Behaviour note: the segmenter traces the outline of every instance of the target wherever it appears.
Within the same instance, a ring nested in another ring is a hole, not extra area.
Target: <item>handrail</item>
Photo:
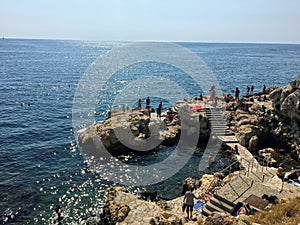
[[[268,165],[269,163],[267,159],[258,156],[254,156],[250,159],[252,160],[248,160],[242,157],[235,161],[225,168],[217,172],[218,173],[223,173],[229,169],[230,169],[231,172],[231,169],[234,165],[238,163],[242,164],[242,162],[243,160],[247,162],[248,164],[248,170],[247,175],[249,178],[250,170],[251,172],[253,171],[254,161],[256,158],[257,162],[257,171],[260,164],[259,162],[262,161],[263,166],[262,167],[262,171],[263,173],[263,168],[266,167],[267,172],[268,170]],[[207,188],[206,187],[205,193],[208,193],[212,185],[216,178],[215,174],[214,177]],[[262,181],[263,183],[264,181],[264,176],[263,174]],[[240,171],[242,170],[239,170],[239,177],[240,175]],[[263,165],[265,165],[266,162],[266,166]]]
[[[257,165],[257,170],[260,164],[261,161],[262,163],[262,171],[263,173],[263,169],[265,166],[267,171],[268,170],[268,166],[269,164],[268,159],[257,156],[253,156],[253,158],[251,160],[252,165],[251,170],[252,172],[254,164],[255,163],[253,163],[256,158],[258,164]]]
[[[258,172],[259,165],[260,166],[261,166],[261,172],[263,173],[264,167],[268,173],[268,171],[269,163],[268,158],[264,158],[257,156],[253,156],[249,165],[250,168],[251,166],[251,172],[253,171],[254,161],[256,158],[257,162],[257,168],[256,168]],[[265,174],[263,174],[261,179],[262,183],[263,183],[265,178]],[[248,175],[249,177],[249,172]],[[261,163],[262,165],[260,165]]]
[[[241,158],[235,161],[225,168],[217,172],[218,173],[224,173],[226,170],[230,169],[230,172],[232,167],[232,166],[238,163],[242,164],[241,163],[243,159],[244,160],[248,162],[249,162],[248,160],[242,157]],[[205,191],[205,193],[208,193],[210,188],[211,188],[212,185],[216,178],[215,174],[212,180],[209,185]],[[239,174],[240,176],[240,171],[242,170],[239,170]]]

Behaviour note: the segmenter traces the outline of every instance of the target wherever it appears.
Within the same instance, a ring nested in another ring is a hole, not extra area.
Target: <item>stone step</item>
[[[219,136],[225,136],[225,132],[227,131],[223,130],[212,130],[212,133],[217,134]]]
[[[214,198],[222,202],[223,202],[229,206],[231,206],[233,208],[237,205],[226,198],[226,197],[221,195],[217,193],[215,195],[214,193]]]
[[[227,131],[224,129],[212,129],[212,132],[222,134],[223,134]]]
[[[218,124],[214,124],[212,125],[213,129],[219,128],[217,129],[222,129],[226,130],[229,128],[225,125],[221,124],[220,125]]]
[[[205,207],[212,213],[212,212],[216,212],[225,213],[227,212],[223,210],[222,209],[215,205],[210,202],[208,202]]]
[[[205,207],[203,207],[202,211],[202,215],[203,215],[207,217],[212,213],[212,212]]]
[[[210,204],[211,203],[219,208],[224,212],[231,213],[233,210],[235,206],[235,204],[233,208],[233,205],[230,205],[225,202],[218,199],[214,197],[213,196],[210,200]]]
[[[214,112],[206,111],[205,113],[208,115],[221,116],[223,117],[224,115],[222,113],[218,112]]]
[[[226,143],[238,143],[238,142],[237,138],[233,135],[221,135],[223,136],[219,136],[220,140]]]
[[[234,134],[232,131],[228,130],[225,131],[225,136],[233,136]]]
[[[203,215],[208,216],[212,213],[215,212],[228,213],[230,214],[233,210],[235,206],[236,205],[230,202],[230,204],[214,197],[212,197],[209,202],[206,203],[204,209],[203,207],[202,213]]]
[[[226,143],[236,144],[240,142],[237,140],[227,140]]]
[[[217,123],[221,123],[225,125],[226,124],[226,120],[224,118],[220,117],[212,117],[208,116],[208,120],[212,123],[216,124]]]

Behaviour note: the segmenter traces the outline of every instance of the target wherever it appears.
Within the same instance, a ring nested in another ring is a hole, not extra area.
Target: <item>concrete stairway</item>
[[[206,108],[203,110],[206,114],[211,124],[212,128],[212,133],[216,135],[217,136],[229,136],[234,135],[232,131],[230,130],[226,124],[226,118],[225,120],[224,110],[223,112],[222,108],[215,108],[211,107],[213,108]]]
[[[229,201],[221,196],[217,194],[214,194],[214,195],[206,204],[202,211],[202,213],[204,216],[208,216],[213,212],[215,212],[230,213],[232,212],[235,206],[235,204]]]
[[[216,192],[214,194],[212,198],[206,204],[203,208],[202,213],[205,216],[209,216],[213,212],[231,213],[238,202],[242,202],[251,195],[255,195],[259,197],[265,194],[269,195],[274,194],[280,199],[285,198],[289,198],[299,196],[300,198],[300,190],[292,185],[285,183],[282,191],[282,183],[280,179],[275,175],[277,169],[273,168],[267,168],[262,166],[258,166],[254,164],[253,169],[251,165],[251,167],[248,174],[248,168],[245,169],[244,174],[241,174],[233,179]],[[261,210],[254,207],[254,210]]]
[[[275,190],[267,185],[268,180],[274,176],[270,173],[256,171],[254,172],[250,172],[251,174],[240,175],[232,180],[214,194],[212,198],[207,203],[203,209],[202,213],[206,216],[210,215],[211,213],[216,211],[230,214],[233,210],[237,203],[245,200],[250,194],[254,194],[261,197],[264,193],[269,194],[274,193]]]
[[[217,211],[218,212],[231,213],[238,202],[242,202],[252,194],[260,197],[264,194],[276,194],[279,198],[283,198],[295,196],[295,195],[300,196],[300,191],[296,188],[288,184],[284,184],[284,189],[282,189],[282,182],[276,175],[276,168],[269,168],[267,162],[255,157],[243,146],[239,144],[236,138],[225,122],[224,116],[218,108],[208,108],[204,110],[208,117],[212,125],[212,133],[218,137],[222,142],[233,148],[236,144],[238,147],[239,155],[237,155],[239,162],[244,169],[242,174],[234,178],[215,193],[211,199],[207,202],[203,208],[202,213],[204,216],[208,216],[213,212]]]

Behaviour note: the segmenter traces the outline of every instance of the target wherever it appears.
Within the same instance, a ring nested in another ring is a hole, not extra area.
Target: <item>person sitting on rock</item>
[[[192,219],[192,215],[194,204],[194,198],[196,199],[200,199],[193,194],[193,192],[194,188],[192,187],[191,186],[190,190],[185,193],[184,197],[183,202],[186,206],[187,217],[188,219]]]
[[[174,118],[174,116],[171,110],[172,109],[168,109],[167,111],[167,115],[166,119],[169,121],[172,121]]]
[[[286,172],[283,164],[281,163],[280,163],[276,173],[277,177],[281,179],[283,182],[285,180],[285,176]]]
[[[242,208],[241,206],[237,213],[239,215],[243,214],[248,215],[252,214],[253,210],[251,206],[248,204],[243,204]]]
[[[299,179],[300,173],[300,169],[296,170],[294,170],[287,176],[287,180],[291,180],[294,181],[299,182],[298,177]]]
[[[203,101],[203,95],[201,93],[198,99],[199,101]]]
[[[239,154],[238,147],[236,144],[235,146],[231,148],[232,152],[232,153],[237,154]]]
[[[204,203],[207,203],[212,197],[212,195],[208,193],[203,193],[200,198]]]
[[[265,94],[263,97],[263,101],[267,101],[267,98]]]
[[[151,112],[152,110],[150,106],[146,106],[145,110],[144,111],[144,115],[149,116],[147,117],[151,117]]]

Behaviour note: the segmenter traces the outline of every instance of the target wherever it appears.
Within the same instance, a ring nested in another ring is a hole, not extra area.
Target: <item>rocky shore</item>
[[[239,141],[239,143],[247,148],[255,155],[265,158],[269,166],[277,167],[280,161],[290,167],[299,166],[300,158],[300,78],[299,78],[289,83],[289,85],[282,87],[273,87],[266,89],[266,93],[260,93],[260,96],[246,96],[242,98],[242,104],[238,105],[234,102],[229,102],[227,105],[226,118],[227,116],[227,124],[234,133]],[[265,97],[266,101],[259,101]]]
[[[248,149],[252,154],[263,158],[264,165],[270,167],[278,167],[279,163],[284,163],[287,168],[299,167],[300,163],[300,77],[283,87],[272,87],[257,95],[243,96],[238,102],[233,99],[226,102],[226,124],[228,128],[235,136],[240,144]],[[182,197],[167,201],[148,202],[138,198],[137,195],[129,193],[125,188],[117,187],[108,190],[106,203],[100,221],[92,220],[89,224],[113,225],[138,224],[195,224],[214,225],[218,224],[239,225],[247,224],[241,219],[234,218],[228,214],[214,213],[205,218],[199,213],[194,214],[195,220],[187,220],[181,210]],[[181,132],[181,120],[178,116],[178,108],[176,104],[165,118],[165,127],[161,128],[156,124],[156,120],[139,112],[128,114],[124,117],[124,113],[120,113],[100,124],[95,123],[78,136],[80,146],[88,152],[97,148],[100,152],[103,145],[98,145],[100,141],[111,154],[116,155],[128,153],[132,150],[121,143],[115,135],[115,130],[122,129],[129,126],[135,141],[147,139],[151,134],[164,145],[176,145]],[[185,187],[192,186],[197,189],[195,195],[201,195],[207,191],[210,186],[218,190],[238,174],[234,173],[227,176],[223,174],[204,175],[198,180],[187,178],[183,183]],[[204,111],[193,111],[191,115],[199,121],[200,126],[199,141],[207,141],[211,132],[211,126],[208,114]],[[193,132],[195,120],[190,120],[190,132]],[[112,120],[119,120],[118,124]],[[171,112],[172,119],[168,118]],[[279,179],[277,185],[281,185]]]
[[[150,117],[140,110],[129,112],[115,111],[117,112],[109,112],[112,116],[108,118],[102,123],[95,123],[91,125],[78,136],[78,142],[83,152],[89,154],[89,152],[96,151],[105,154],[106,150],[114,156],[126,154],[142,147],[144,149],[148,142],[150,147],[152,143],[161,143],[162,146],[172,146],[178,143],[181,133],[184,132],[189,136],[191,136],[198,131],[199,144],[207,141],[210,135],[210,124],[209,119],[206,113],[201,111],[192,111],[186,109],[187,105],[183,104],[185,102],[177,102],[173,107],[165,112],[159,120],[155,115]],[[184,119],[185,128],[181,127],[183,121]],[[178,116],[180,114],[185,114],[184,118]],[[157,145],[153,145],[153,149],[157,147]],[[125,136],[125,139],[123,134],[130,134]],[[199,120],[199,124],[195,122]],[[150,140],[147,139],[151,136]]]
[[[186,220],[186,214],[182,212],[181,205],[182,207],[183,196],[169,201],[161,200],[153,202],[150,202],[140,199],[135,195],[130,193],[123,187],[115,187],[109,189],[107,193],[107,200],[102,213],[100,222],[95,220],[93,224],[104,225],[121,225],[130,224],[135,225],[148,224],[155,225],[192,224],[218,225],[221,224],[244,225],[245,223],[229,215],[219,213],[215,213],[206,218],[202,218],[200,212],[194,212],[194,216],[192,220]],[[195,194],[198,195],[205,192],[210,185],[211,187],[211,182],[214,180],[212,186],[216,188],[222,186],[231,180],[236,174],[232,174],[225,177],[214,179],[213,175],[205,174],[198,180],[188,178],[183,182],[190,186],[197,188]]]
[[[270,166],[278,166],[278,162],[286,163],[292,166],[296,165],[300,158],[300,148],[299,144],[300,140],[300,77],[284,87],[273,87],[266,89],[266,93],[260,93],[256,96],[243,96],[238,104],[234,99],[226,103],[226,117],[227,125],[239,141],[239,143],[249,149],[253,154],[266,158]],[[139,143],[143,146],[151,135],[151,141],[165,146],[176,145],[182,132],[181,119],[178,115],[178,110],[185,110],[176,105],[164,115],[161,120],[145,115],[143,112],[137,111],[131,113],[123,112],[115,112],[112,117],[106,119],[104,123],[94,123],[78,136],[78,142],[84,153],[96,150],[101,153],[105,152],[104,148],[108,150],[113,156],[122,155],[132,151],[130,143]],[[208,139],[211,133],[211,124],[207,112],[202,110],[194,111],[189,111],[187,109],[185,113],[191,113],[185,117],[194,119],[184,121],[189,129],[187,132],[192,133],[195,129],[195,118],[199,120],[199,143],[205,143]],[[129,133],[133,133],[127,141],[127,146],[123,144],[124,140],[120,140],[116,133]]]

